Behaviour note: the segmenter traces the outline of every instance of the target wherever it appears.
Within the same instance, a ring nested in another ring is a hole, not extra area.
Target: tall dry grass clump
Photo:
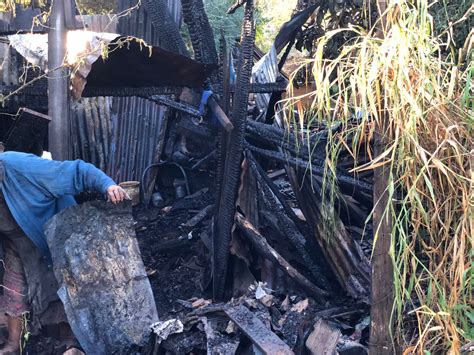
[[[391,255],[393,259],[396,301],[393,313],[396,335],[408,353],[459,353],[461,346],[474,339],[474,319],[473,298],[474,270],[472,263],[474,256],[474,128],[472,33],[462,52],[455,55],[443,53],[443,44],[433,33],[433,25],[426,0],[420,0],[415,3],[401,0],[387,4],[385,33],[380,37],[380,23],[369,31],[356,28],[333,31],[320,39],[314,57],[304,65],[316,89],[304,97],[291,95],[294,88],[290,87],[285,113],[288,124],[305,140],[314,120],[343,125],[343,129],[331,137],[327,149],[327,173],[326,189],[330,192],[337,190],[330,173],[334,171],[339,153],[343,150],[350,151],[356,158],[363,148],[369,154],[370,162],[354,169],[359,172],[386,164],[390,171],[386,187],[391,203],[385,207],[385,214],[393,222]],[[357,36],[345,45],[335,60],[324,59],[324,50],[331,38],[341,31],[351,31]],[[384,126],[384,152],[374,157],[367,143]],[[312,102],[309,107],[302,107],[302,100]],[[350,146],[345,143],[348,136],[354,137]],[[374,241],[377,242],[377,226],[374,226]]]

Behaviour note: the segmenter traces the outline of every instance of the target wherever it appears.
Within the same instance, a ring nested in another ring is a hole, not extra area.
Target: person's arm
[[[29,176],[33,183],[40,187],[46,195],[55,198],[66,195],[76,195],[82,192],[89,191],[95,191],[107,194],[110,200],[114,203],[119,202],[127,198],[126,192],[104,173],[92,165],[80,160],[62,162],[44,159],[30,155],[18,157],[23,160],[17,168],[22,170],[24,176]]]

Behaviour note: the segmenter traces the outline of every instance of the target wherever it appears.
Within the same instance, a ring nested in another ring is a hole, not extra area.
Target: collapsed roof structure
[[[155,220],[166,220],[166,215],[185,210],[187,221],[173,227],[179,231],[177,240],[162,240],[172,244],[164,253],[189,245],[181,237],[186,230],[194,244],[202,244],[202,295],[211,295],[214,303],[186,304],[180,319],[186,326],[180,333],[204,333],[207,339],[187,348],[188,352],[205,344],[210,353],[226,345],[234,354],[238,349],[255,347],[265,353],[298,353],[297,337],[311,351],[321,344],[313,341],[325,334],[330,347],[343,353],[350,343],[364,354],[367,337],[362,335],[368,310],[370,287],[370,265],[367,254],[370,250],[371,229],[365,223],[372,208],[372,175],[353,173],[354,156],[343,156],[333,176],[341,190],[335,199],[325,199],[323,185],[327,172],[324,167],[328,136],[341,128],[315,124],[302,140],[284,123],[279,104],[288,82],[281,70],[297,34],[312,12],[314,7],[296,13],[282,28],[269,52],[260,56],[255,48],[254,6],[251,0],[239,2],[245,9],[240,42],[231,46],[222,38],[218,49],[202,1],[182,0],[182,17],[188,28],[194,55],[192,59],[179,31],[181,11],[176,2],[142,0],[142,5],[119,19],[113,35],[102,36],[89,33],[101,43],[80,62],[72,81],[76,101],[67,101],[71,108],[71,158],[80,158],[95,164],[118,181],[141,180],[143,206],[149,206],[151,199],[160,208]],[[18,97],[9,96],[6,110],[30,105],[32,96],[41,102],[32,108],[46,114],[44,99],[47,92],[44,76],[28,85],[3,85],[2,94],[18,93],[27,96],[14,104]],[[9,42],[32,63],[40,66],[47,63],[44,51],[36,50],[37,62],[23,48],[26,38],[37,34],[12,34],[9,29]],[[156,331],[148,349],[151,353],[161,347],[179,348],[179,342],[169,334],[163,339]],[[223,314],[239,328],[228,332],[217,325]],[[155,227],[158,240],[165,227],[152,221],[139,234]],[[131,8],[131,1],[120,0],[118,12]],[[286,334],[282,330],[292,316],[295,328]],[[299,295],[291,301],[275,295]],[[273,316],[279,319],[265,323],[260,320]],[[320,314],[332,317],[330,324]],[[33,69],[40,78],[41,69]]]

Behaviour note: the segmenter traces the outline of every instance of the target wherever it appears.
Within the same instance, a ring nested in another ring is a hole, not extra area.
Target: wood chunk
[[[242,331],[264,354],[273,355],[279,355],[294,354],[290,347],[274,333],[268,329],[260,319],[259,319],[243,305],[233,307],[229,307],[224,310],[231,320],[235,322]]]
[[[325,300],[330,295],[326,291],[316,286],[284,259],[266,240],[251,223],[246,220],[239,212],[236,216],[236,225],[243,231],[243,235],[245,235],[252,244],[259,254],[276,264],[277,266],[289,276],[299,285],[309,292],[316,300],[321,301]]]
[[[306,347],[312,355],[331,355],[335,354],[336,347],[340,336],[341,335],[339,330],[335,328],[330,326],[327,322],[322,319],[319,319],[314,326],[313,330],[309,336],[306,342]]]
[[[209,216],[214,209],[214,205],[210,204],[203,209],[201,210],[194,216],[186,222],[181,225],[180,227],[185,231],[189,231],[193,229],[194,228],[206,218]]]
[[[124,353],[135,346],[143,346],[148,339],[151,325],[159,320],[152,291],[140,253],[134,230],[134,222],[131,212],[131,202],[126,202],[116,205],[103,201],[94,201],[68,208],[55,216],[47,223],[45,231],[53,263],[53,270],[60,288],[58,294],[64,305],[67,317],[73,331],[86,354],[101,354]]]
[[[208,101],[208,105],[210,109],[215,115],[219,122],[222,126],[228,133],[232,131],[234,127],[232,123],[225,113],[213,97],[210,97]]]

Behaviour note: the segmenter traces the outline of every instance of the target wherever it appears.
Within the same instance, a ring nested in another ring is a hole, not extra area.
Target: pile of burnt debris
[[[154,326],[150,344],[140,351],[145,354],[159,353],[178,354],[192,353],[233,354],[261,353],[272,354],[334,354],[367,354],[369,323],[369,307],[367,303],[349,298],[328,271],[319,270],[316,278],[290,240],[276,225],[278,216],[264,206],[259,208],[259,233],[239,211],[236,219],[226,291],[227,302],[220,302],[212,299],[212,268],[211,264],[214,196],[210,187],[203,187],[194,194],[172,201],[163,208],[150,208],[138,207],[135,211],[137,237],[153,290],[161,321]],[[280,170],[269,174],[278,190],[292,206],[298,206],[287,178]],[[161,186],[161,192],[179,195],[178,188]],[[321,254],[311,254],[316,268],[321,266]],[[191,181],[199,180],[198,176],[190,175]],[[299,224],[306,228],[307,224],[302,218]],[[297,215],[301,215],[297,207],[293,207]],[[205,176],[201,180],[206,185]],[[325,279],[326,285],[320,282]]]
[[[238,1],[236,5],[244,5],[242,37],[233,50],[228,51],[224,38],[218,51],[201,1],[182,1],[183,16],[188,27],[196,61],[202,63],[219,63],[218,70],[211,73],[204,88],[179,90],[180,95],[163,89],[162,95],[148,94],[150,88],[134,88],[127,94],[122,87],[99,91],[105,96],[141,96],[168,108],[160,128],[154,156],[155,162],[141,173],[141,203],[134,208],[135,228],[141,252],[154,294],[160,321],[154,324],[148,344],[132,351],[145,354],[167,353],[172,354],[261,354],[366,354],[368,344],[371,272],[369,259],[372,247],[372,228],[368,218],[373,206],[372,172],[353,173],[354,163],[363,164],[369,158],[340,152],[337,169],[329,170],[325,167],[328,142],[342,127],[317,123],[296,134],[282,117],[278,103],[282,99],[288,81],[281,70],[300,30],[313,11],[314,7],[298,12],[283,27],[270,51],[265,55],[256,49],[253,1]],[[186,49],[178,30],[170,25],[164,1],[143,1],[142,5],[163,37],[161,44],[167,50],[185,55]],[[333,180],[338,188],[334,196],[326,196],[325,183]],[[118,141],[112,139],[128,139],[126,127],[110,140],[113,148]],[[134,165],[121,161],[132,172]],[[116,149],[128,150],[126,145]]]
[[[153,339],[141,353],[262,353],[367,354],[369,318],[371,227],[367,220],[372,207],[372,173],[357,174],[350,172],[355,164],[353,156],[342,151],[336,171],[327,172],[324,165],[329,137],[342,128],[318,124],[308,128],[302,141],[279,117],[277,103],[282,97],[286,79],[279,70],[286,59],[285,54],[278,63],[277,53],[286,47],[291,48],[293,37],[312,12],[298,13],[285,25],[270,52],[255,60],[253,8],[251,0],[244,3],[244,17],[240,45],[230,56],[220,55],[220,74],[213,80],[219,106],[208,102],[209,120],[196,124],[191,111],[182,116],[174,132],[179,138],[170,146],[171,133],[164,144],[165,163],[161,163],[153,175],[154,194],[144,192],[143,205],[135,210],[138,239],[155,295],[160,321],[153,326]],[[200,30],[190,31],[195,53],[203,54],[201,61],[206,62],[206,42]],[[332,200],[324,195],[324,181],[331,173],[340,191]],[[234,80],[230,69],[236,65]],[[357,157],[358,163],[364,163],[364,157]],[[142,188],[148,186],[143,178]]]

